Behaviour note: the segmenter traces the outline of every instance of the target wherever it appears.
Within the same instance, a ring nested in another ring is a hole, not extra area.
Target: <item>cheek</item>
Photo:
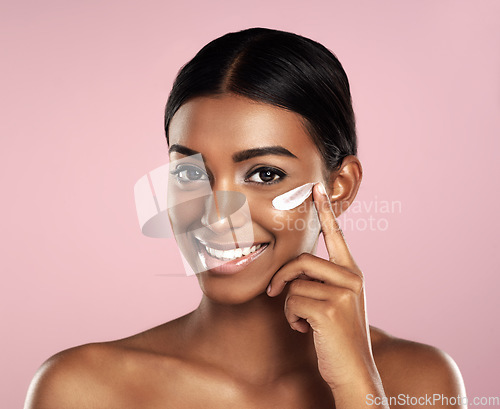
[[[301,252],[311,251],[321,230],[317,213],[312,200],[309,200],[293,210],[283,211],[279,211],[274,209],[270,209],[265,225],[266,229],[272,232],[279,246],[285,246],[291,250],[294,249]]]
[[[203,213],[203,207],[201,203],[187,203],[174,206],[168,211],[173,231],[175,235],[185,234],[189,231],[191,226],[197,221],[201,220]]]

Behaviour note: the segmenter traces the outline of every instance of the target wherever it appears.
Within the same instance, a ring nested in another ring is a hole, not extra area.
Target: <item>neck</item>
[[[216,303],[204,295],[197,309],[190,314],[185,329],[189,354],[204,362],[221,368],[234,376],[253,383],[269,383],[297,370],[317,366],[317,361],[311,327],[306,334],[293,330],[286,319],[283,308],[286,295],[286,288],[279,296],[273,297],[262,294],[245,303],[233,305]]]

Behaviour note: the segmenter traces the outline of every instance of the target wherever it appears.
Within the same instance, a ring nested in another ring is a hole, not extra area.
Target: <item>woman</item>
[[[54,355],[42,366],[32,382],[26,403],[26,409],[101,408],[304,408],[417,407],[424,406],[447,407],[445,399],[466,395],[459,370],[451,358],[434,347],[399,339],[367,324],[363,275],[350,252],[336,219],[354,200],[362,179],[362,168],[358,158],[354,116],[347,76],[337,58],[321,44],[294,34],[260,27],[221,36],[204,47],[178,74],[167,103],[165,125],[170,160],[174,182],[187,190],[199,183],[209,186],[214,206],[206,205],[200,213],[170,209],[170,218],[178,242],[185,256],[192,249],[204,266],[195,271],[204,295],[197,309],[177,319],[125,339],[79,346]],[[250,217],[229,224],[217,199],[217,192],[238,192],[248,206]],[[282,210],[273,205],[273,199],[308,183],[315,183],[311,194],[297,207]],[[251,243],[244,253],[222,253],[237,242],[234,234],[250,224]],[[321,230],[330,256],[328,261],[314,255]],[[192,240],[190,247],[180,243],[181,233]]]

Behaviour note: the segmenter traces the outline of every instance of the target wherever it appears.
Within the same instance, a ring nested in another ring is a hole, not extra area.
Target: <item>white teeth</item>
[[[224,250],[226,251],[211,248],[207,246],[204,247],[210,255],[221,260],[226,261],[233,260],[241,257],[246,256],[254,252],[262,247],[262,243],[251,247],[247,247],[230,250]]]

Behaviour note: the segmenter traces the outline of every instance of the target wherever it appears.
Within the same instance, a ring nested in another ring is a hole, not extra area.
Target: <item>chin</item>
[[[218,304],[233,305],[243,304],[252,300],[261,295],[265,295],[265,290],[267,287],[268,280],[264,282],[260,283],[253,282],[252,284],[239,282],[225,283],[220,282],[220,279],[214,278],[209,278],[198,275],[198,279],[200,287],[205,297]]]

